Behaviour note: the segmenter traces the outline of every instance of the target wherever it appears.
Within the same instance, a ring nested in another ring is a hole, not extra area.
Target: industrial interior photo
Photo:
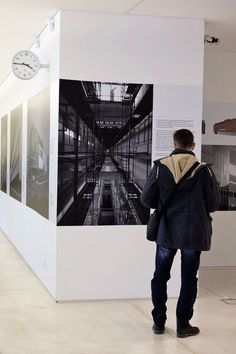
[[[216,177],[219,186],[220,198],[220,203],[219,210],[236,210],[236,147],[229,145],[202,145],[202,157],[203,161],[207,163],[212,169]]]
[[[153,85],[147,84],[104,82],[65,80],[60,80],[59,125],[58,172],[58,206],[57,219],[58,225],[130,225],[147,224],[150,211],[142,205],[139,198],[151,167],[152,131]]]

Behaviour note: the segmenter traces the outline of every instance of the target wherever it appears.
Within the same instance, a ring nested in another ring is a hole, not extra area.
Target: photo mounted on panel
[[[203,123],[202,138],[203,142],[202,149],[202,161],[207,162],[215,174],[219,186],[220,196],[220,205],[219,210],[227,211],[236,210],[236,147],[235,143],[236,127],[236,105],[231,104],[229,105],[216,105],[213,103],[207,105],[205,109],[205,115]]]
[[[12,110],[10,116],[10,195],[17,200],[21,202],[21,194],[22,172],[22,119],[23,109],[22,105]]]
[[[151,167],[153,93],[153,85],[138,83],[127,83],[60,80],[58,174],[58,214],[57,219],[58,225],[138,225],[147,224],[149,217],[150,211],[141,204],[139,198]]]
[[[213,127],[214,133],[217,134],[223,134],[232,135],[236,135],[236,118],[232,118],[234,119],[227,119],[223,121],[215,123]]]
[[[39,94],[28,100],[28,109],[27,132],[27,195],[26,193],[27,201],[27,206],[33,209],[46,218],[48,218],[49,206],[49,153],[50,131],[50,89],[47,88]]]
[[[219,210],[236,210],[236,146],[214,145],[202,145],[202,161],[207,162],[214,172],[219,186],[220,196],[221,203],[220,204]]]
[[[7,136],[7,115],[1,119],[1,190],[6,193],[7,191],[7,145],[8,141]]]

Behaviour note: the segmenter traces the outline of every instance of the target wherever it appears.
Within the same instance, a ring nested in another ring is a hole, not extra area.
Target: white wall
[[[165,18],[138,16],[97,14],[72,11],[62,11],[61,18],[61,44],[60,77],[64,79],[85,80],[99,80],[108,78],[112,81],[127,82],[155,83],[169,85],[203,86],[203,52],[204,24],[203,20]]]
[[[106,298],[150,297],[150,282],[154,266],[155,245],[147,242],[145,238],[145,226],[56,227],[57,165],[58,93],[59,86],[58,77],[65,79],[151,83],[155,84],[154,103],[154,121],[158,116],[160,106],[167,118],[174,113],[174,117],[182,118],[189,96],[185,91],[197,92],[193,96],[195,105],[188,106],[188,115],[200,120],[203,72],[203,42],[204,26],[203,21],[165,18],[83,13],[64,11],[56,17],[56,32],[49,32],[47,28],[41,35],[41,48],[33,49],[43,63],[49,63],[50,70],[42,69],[34,79],[29,81],[21,81],[11,75],[0,88],[0,118],[24,101],[24,117],[26,113],[26,101],[50,84],[51,88],[50,181],[50,204],[49,208],[50,221],[46,220],[34,211],[5,194],[0,192],[0,226],[56,300],[66,300]],[[179,257],[177,258],[173,270],[173,279],[169,287],[169,295],[174,297],[178,294],[180,267]],[[23,157],[26,163],[26,144],[23,143]],[[169,110],[166,104],[169,99],[173,109]],[[61,33],[59,39],[60,23],[61,15]],[[23,175],[24,187],[26,175]]]
[[[56,215],[57,181],[57,133],[58,117],[59,69],[59,47],[60,15],[58,14],[55,21],[55,31],[51,33],[47,27],[41,35],[41,43],[40,48],[31,48],[39,57],[41,64],[49,64],[49,69],[41,69],[35,78],[31,80],[25,81],[17,79],[13,74],[10,74],[6,81],[0,86],[0,119],[4,114],[9,112],[20,104],[24,105],[22,150],[23,160],[22,191],[22,199],[23,203],[20,203],[8,195],[2,192],[0,194],[0,226],[3,231],[15,246],[32,269],[52,295],[56,298],[56,230],[55,221]],[[50,109],[51,124],[50,135],[50,162],[49,185],[49,217],[50,221],[42,217],[37,213],[25,205],[26,199],[26,149],[27,125],[26,121],[27,117],[27,99],[37,94],[47,86],[51,86]],[[9,150],[8,152],[8,166],[9,164]]]
[[[58,243],[57,246],[57,300],[100,299],[139,298],[150,298],[150,283],[154,269],[155,259],[155,244],[147,241],[145,238],[145,226],[131,226],[127,227],[121,226],[102,226],[96,227],[92,226],[74,227],[66,226],[68,227],[58,227],[57,234]],[[176,256],[172,271],[172,278],[168,290],[170,297],[176,297],[179,291],[180,270],[179,258]]]
[[[61,15],[61,31],[60,76],[63,79],[118,82],[151,83],[155,84],[156,89],[154,93],[154,121],[158,116],[158,105],[162,106],[166,117],[171,112],[166,107],[167,96],[172,98],[169,104],[176,108],[173,117],[183,118],[183,108],[188,101],[189,94],[178,95],[179,89],[196,90],[196,105],[192,105],[188,114],[201,120],[201,109],[203,70],[203,45],[204,25],[202,20],[190,20],[150,17],[82,13],[67,11],[63,11]],[[145,238],[145,226],[85,227],[57,227],[57,299],[67,299],[145,297],[150,296],[150,285],[154,264],[155,245],[147,242]],[[173,279],[169,287],[169,296],[176,296],[178,292],[180,270],[178,258],[173,269]],[[158,91],[164,101],[158,101]]]
[[[33,210],[27,207],[23,204],[8,196],[8,195],[0,191],[0,207],[1,211],[0,216],[0,224],[3,231],[16,248],[35,274],[40,280],[53,297],[56,297],[56,254],[55,250],[56,246],[56,229],[55,225],[51,223]]]
[[[154,264],[154,245],[150,242],[144,240],[145,226],[130,226],[126,228],[122,226],[115,226],[111,227],[107,226],[84,226],[82,227],[58,227],[57,235],[58,239],[57,257],[58,259],[58,268],[57,289],[58,299],[67,299],[71,300],[75,299],[134,298],[144,298],[150,296],[150,280]]]
[[[206,125],[207,133],[205,137],[203,134],[203,144],[236,145],[236,136],[215,135],[213,132],[213,124],[217,122],[222,121],[228,118],[236,118],[236,53],[230,52],[222,52],[214,50],[206,50],[204,62],[204,94],[203,117],[206,121]],[[236,211],[220,211],[213,214],[213,227],[212,250],[203,254],[201,264],[203,266],[236,266],[236,256],[235,252],[236,248],[235,225]]]
[[[236,257],[235,252],[236,248],[235,231],[235,226],[236,212],[232,211],[218,211],[212,214],[213,218],[213,226],[212,247],[210,252],[203,252],[201,259],[201,266],[207,267],[222,266],[236,266]]]
[[[236,59],[236,53],[232,52],[224,52],[216,50],[205,50],[204,61],[204,102],[224,102],[222,103],[228,102],[229,103],[236,102],[236,69],[235,65]]]

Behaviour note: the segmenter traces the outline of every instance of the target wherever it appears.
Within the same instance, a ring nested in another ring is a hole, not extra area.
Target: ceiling
[[[220,45],[211,49],[230,51],[236,51],[236,0],[7,0],[0,0],[0,43],[1,47],[0,66],[0,83],[5,78],[11,69],[10,66],[12,56],[19,50],[30,47],[35,38],[46,25],[47,18],[54,14],[59,9],[70,9],[86,11],[140,15],[197,18],[204,18],[206,21],[206,29],[204,33],[220,38]]]

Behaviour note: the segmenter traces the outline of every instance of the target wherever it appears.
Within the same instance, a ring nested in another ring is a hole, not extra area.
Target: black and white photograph
[[[227,211],[236,210],[236,146],[235,142],[236,126],[236,104],[220,103],[209,103],[205,105],[204,109],[202,129],[202,161],[207,162],[215,174],[219,187],[221,203],[219,209],[221,211]]]
[[[46,218],[48,218],[49,206],[49,152],[50,130],[50,89],[46,88],[39,94],[29,99],[28,104],[27,140],[27,206],[33,209]]]
[[[6,193],[7,191],[7,115],[1,119],[1,190]]]
[[[151,168],[152,136],[153,85],[140,83],[101,82],[92,81],[60,80],[59,119],[58,175],[57,225],[144,225],[148,222],[150,211],[141,204],[140,197],[143,187]]]
[[[21,105],[16,108],[11,112],[10,117],[10,171],[10,195],[17,200],[21,202],[21,191],[22,169],[22,116],[23,110]]]
[[[236,146],[224,145],[202,145],[202,161],[207,162],[215,174],[219,186],[221,203],[219,209],[220,210],[236,210]]]

